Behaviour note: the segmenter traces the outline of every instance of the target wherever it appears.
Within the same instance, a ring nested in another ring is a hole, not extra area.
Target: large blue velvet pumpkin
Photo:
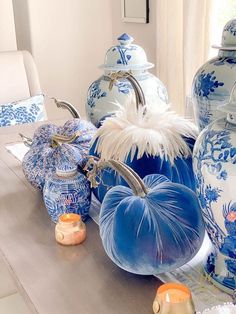
[[[125,177],[130,187],[118,186],[111,188],[107,193],[104,199],[101,207],[99,223],[100,233],[105,251],[115,264],[126,270],[133,273],[145,275],[156,274],[176,269],[191,260],[201,246],[204,236],[204,225],[198,200],[195,193],[183,185],[179,184],[173,183],[164,176],[155,174],[146,176],[142,181],[136,174],[129,171],[126,166],[122,165],[123,169],[120,169],[121,163],[112,161],[108,163]]]
[[[131,154],[128,155],[124,162],[130,167],[142,178],[150,174],[164,174],[167,178],[173,182],[183,184],[195,192],[195,182],[194,175],[192,167],[192,152],[195,141],[195,139],[191,138],[184,139],[189,146],[190,152],[187,157],[176,157],[173,163],[168,159],[166,160],[162,158],[157,154],[156,156],[151,156],[145,153],[141,158],[138,158],[138,154],[137,150],[132,160],[131,158]],[[113,170],[109,168],[104,168],[106,169],[101,170],[100,179],[100,183],[93,191],[97,199],[102,202],[107,192],[110,188],[114,186],[121,185],[127,186],[127,182],[118,174]],[[100,157],[96,150],[97,141],[92,146],[90,150],[89,155],[97,157]]]
[[[100,127],[97,131],[90,151],[90,155],[95,156],[103,160],[108,160],[112,159],[124,162],[143,178],[147,175],[155,173],[164,175],[173,182],[180,183],[195,191],[195,181],[192,166],[192,152],[197,134],[197,129],[194,124],[170,111],[161,109],[158,103],[155,105],[146,103],[144,94],[141,87],[134,77],[128,73],[123,73],[129,80],[133,87],[135,92],[135,102],[132,98],[129,104],[122,104],[120,111],[102,121]],[[125,181],[111,169],[103,169],[100,174],[101,180],[99,186],[94,191],[95,195],[101,203],[105,195],[110,188],[117,185],[126,185]],[[111,87],[114,81],[111,80]]]

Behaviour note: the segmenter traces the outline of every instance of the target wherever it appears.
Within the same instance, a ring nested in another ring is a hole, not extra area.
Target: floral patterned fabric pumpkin
[[[45,182],[45,177],[55,172],[56,166],[61,159],[61,157],[69,163],[75,164],[82,167],[85,165],[85,161],[90,147],[90,142],[95,132],[96,128],[91,123],[76,117],[75,119],[68,121],[62,126],[58,126],[51,124],[45,124],[41,126],[35,131],[29,151],[25,155],[22,163],[23,171],[28,181],[35,187],[42,190]]]

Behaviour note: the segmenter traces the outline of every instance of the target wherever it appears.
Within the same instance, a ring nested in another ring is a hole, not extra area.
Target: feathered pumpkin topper
[[[179,116],[175,113],[171,111],[165,111],[158,109],[158,104],[155,106],[139,106],[138,109],[134,98],[130,98],[129,102],[124,106],[120,106],[120,110],[113,116],[106,118],[101,127],[97,131],[93,143],[96,141],[96,146],[95,150],[100,156],[101,160],[106,160],[113,159],[125,162],[130,153],[131,161],[136,153],[139,160],[144,154],[152,156],[159,156],[163,159],[168,160],[173,163],[175,158],[180,157],[188,157],[191,153],[190,149],[184,138],[197,138],[197,128],[192,122]]]

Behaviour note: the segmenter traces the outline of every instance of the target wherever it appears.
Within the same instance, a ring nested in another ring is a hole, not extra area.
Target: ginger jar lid
[[[221,45],[214,45],[211,47],[223,50],[236,50],[236,19],[231,19],[233,20],[228,21],[224,27],[222,35]]]
[[[59,162],[59,163],[56,167],[56,174],[58,177],[65,178],[70,178],[77,174],[77,166],[68,162],[62,161],[63,162]]]
[[[154,64],[147,61],[147,57],[145,52],[143,48],[139,46],[132,43],[134,39],[130,36],[125,33],[118,37],[119,45],[113,46],[107,51],[104,64],[99,67],[106,70],[117,71],[141,70],[148,69],[154,67]]]

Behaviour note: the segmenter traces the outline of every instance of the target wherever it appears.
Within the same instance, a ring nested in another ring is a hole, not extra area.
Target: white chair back
[[[6,103],[24,99],[34,96],[41,93],[41,90],[39,81],[38,72],[34,61],[31,54],[27,51],[5,51],[0,53],[0,105]]]

